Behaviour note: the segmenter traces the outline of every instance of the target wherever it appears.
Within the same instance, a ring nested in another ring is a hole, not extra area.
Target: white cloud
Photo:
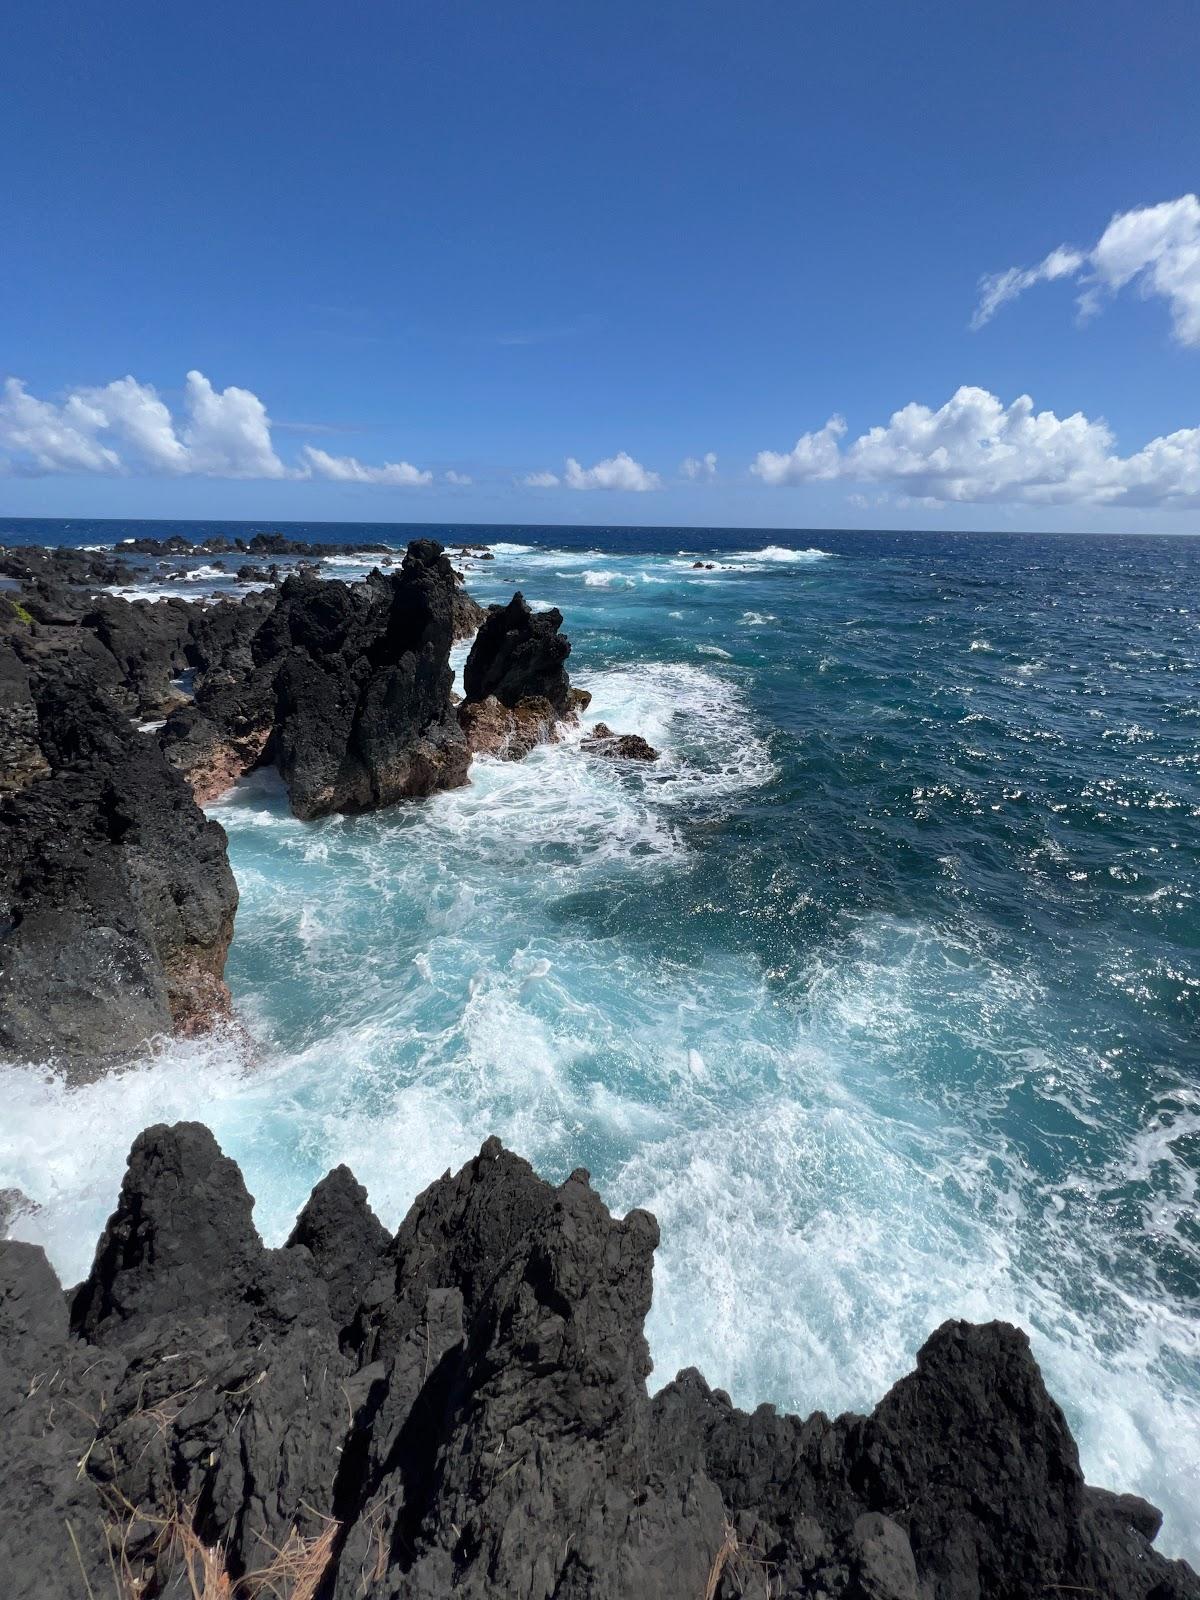
[[[100,388],[83,388],[73,392],[63,409],[68,415],[78,415],[85,410],[94,428],[106,430],[112,438],[118,439],[151,468],[172,473],[189,471],[189,450],[176,435],[169,409],[152,386],[141,384],[130,375]]]
[[[541,471],[529,473],[519,480],[527,488],[553,488],[562,485],[574,490],[604,489],[643,492],[660,488],[661,480],[658,474],[645,468],[623,451],[613,457],[602,460],[589,468],[584,468],[576,458],[567,457],[562,477],[551,471]]]
[[[1054,250],[1038,265],[1030,269],[1011,268],[999,273],[985,275],[980,281],[980,302],[972,318],[971,327],[976,330],[989,321],[998,309],[1035,284],[1078,274],[1087,258],[1081,253],[1063,245]]]
[[[460,473],[453,469],[449,469],[443,474],[445,482],[452,485],[461,486],[471,486],[473,482],[472,476],[466,474]]]
[[[118,453],[95,436],[107,424],[101,413],[78,396],[59,407],[28,394],[21,379],[7,378],[0,401],[0,446],[16,453],[19,467],[38,472],[121,472],[122,464]]]
[[[832,478],[840,475],[843,464],[838,442],[847,429],[843,418],[834,414],[821,429],[801,436],[792,450],[784,454],[767,451],[760,451],[751,470],[768,484],[777,485]]]
[[[7,379],[0,404],[0,446],[15,453],[18,470],[52,473],[71,472],[194,474],[238,478],[281,478],[287,470],[272,448],[269,418],[261,401],[249,391],[234,387],[218,392],[202,374],[193,370],[186,378],[183,427],[178,430],[168,408],[153,387],[128,376],[101,387],[77,387],[61,405],[31,397],[19,379]]]
[[[1166,300],[1171,310],[1174,337],[1181,346],[1200,347],[1200,197],[1188,193],[1175,200],[1131,210],[1114,216],[1096,244],[1086,251],[1060,245],[1038,265],[1029,269],[1013,268],[980,279],[980,301],[972,319],[973,329],[985,325],[999,308],[1035,284],[1064,277],[1079,278],[1082,288],[1077,304],[1084,317],[1100,310],[1104,297],[1134,283],[1144,297],[1158,296]]]
[[[1189,428],[1155,439],[1131,456],[1119,456],[1108,424],[1076,413],[1061,419],[1051,411],[1036,412],[1029,396],[1020,396],[1008,406],[987,390],[963,386],[938,410],[913,402],[893,414],[887,425],[872,428],[842,449],[845,422],[835,416],[822,429],[802,436],[790,453],[760,452],[751,470],[768,484],[787,485],[834,479],[885,486],[917,499],[941,503],[1002,502],[1036,505],[1081,504],[1176,507],[1200,507],[1200,428]]]
[[[569,488],[576,490],[590,490],[595,489],[643,492],[661,488],[661,481],[657,473],[648,470],[623,451],[613,457],[605,459],[586,469],[574,458],[567,458],[563,480]]]
[[[24,473],[79,473],[195,475],[239,479],[319,478],[391,486],[429,485],[434,475],[402,461],[372,467],[351,456],[333,456],[310,445],[302,447],[298,466],[289,468],[275,452],[267,408],[254,392],[234,386],[218,391],[200,371],[188,372],[178,421],[153,387],[127,376],[102,387],[77,387],[59,404],[31,396],[20,379],[8,378],[0,392],[0,451],[12,452],[9,461],[0,456],[0,469]],[[446,482],[468,484],[469,476],[447,472]]]
[[[695,480],[714,480],[717,475],[717,454],[710,451],[700,458],[688,457],[680,464],[680,475]]]
[[[387,463],[380,466],[370,466],[351,456],[334,456],[316,447],[305,445],[301,452],[304,464],[300,470],[303,476],[316,476],[338,481],[391,486],[427,486],[433,481],[433,473],[428,470],[422,470],[407,462]]]
[[[187,470],[207,476],[239,478],[280,478],[286,476],[286,469],[274,451],[271,440],[270,423],[264,404],[251,391],[233,386],[218,392],[203,374],[193,369],[187,375],[184,403],[190,419],[182,431],[189,462]]]

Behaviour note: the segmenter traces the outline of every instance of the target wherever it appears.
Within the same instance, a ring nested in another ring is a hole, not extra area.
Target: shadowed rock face
[[[150,1128],[135,1141],[121,1194],[87,1279],[66,1303],[39,1249],[0,1243],[0,1563],[11,1600],[112,1593],[111,1546],[119,1547],[143,1596],[190,1594],[180,1544],[164,1534],[164,1520],[177,1513],[238,1577],[289,1541],[308,1540],[322,1575],[316,1594],[336,1600],[508,1600],[727,1600],[753,1594],[885,1600],[999,1600],[1069,1591],[1140,1600],[1193,1600],[1200,1584],[1192,1570],[1152,1551],[1158,1515],[1142,1501],[1086,1487],[1065,1419],[1046,1392],[1024,1334],[1005,1324],[946,1323],[870,1417],[781,1416],[768,1406],[747,1415],[689,1371],[649,1400],[645,1335],[657,1226],[645,1212],[613,1220],[581,1170],[555,1189],[492,1139],[461,1171],[431,1184],[390,1239],[344,1167],[319,1183],[283,1250],[262,1246],[241,1176],[199,1124]]]
[[[569,679],[564,665],[571,651],[569,639],[559,633],[563,619],[558,609],[534,613],[518,591],[506,605],[489,607],[465,664],[463,680],[466,701],[483,701],[492,695],[503,705],[513,709],[524,698],[546,699],[560,716],[568,712]]]
[[[465,698],[456,711],[470,751],[517,761],[539,744],[559,738],[563,723],[573,721],[590,700],[590,694],[572,688],[564,664],[571,650],[570,641],[559,632],[563,618],[557,610],[533,613],[519,591],[506,606],[490,606],[481,623],[464,668]]]
[[[277,608],[255,644],[259,660],[278,653],[273,755],[299,817],[368,810],[466,782],[468,754],[450,703],[455,579],[450,564],[435,541],[412,541],[399,573],[352,588],[336,582],[294,577],[283,584]]]
[[[222,976],[237,904],[237,889],[227,861],[224,831],[204,817],[186,784],[105,695],[63,673],[28,682],[43,770],[0,804],[0,1054],[27,1060],[55,1059],[76,1075],[129,1056],[161,1033],[197,1031],[228,1012],[229,998]]]
[[[210,678],[198,691],[194,704],[173,714],[162,734],[167,758],[189,776],[199,797],[209,800],[253,766],[272,761],[286,783],[295,815],[308,819],[336,812],[362,812],[465,783],[469,755],[451,705],[450,647],[455,636],[456,581],[449,563],[434,540],[413,541],[398,573],[373,572],[365,584],[350,585],[305,574],[286,579],[272,611],[254,637],[246,670]]]

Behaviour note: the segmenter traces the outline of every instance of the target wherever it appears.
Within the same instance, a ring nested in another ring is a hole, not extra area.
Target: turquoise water
[[[32,1068],[6,1069],[0,1173],[45,1204],[21,1231],[44,1241],[67,1276],[83,1271],[133,1133],[149,1119],[201,1115],[246,1169],[263,1229],[279,1240],[310,1186],[334,1161],[348,1161],[392,1224],[423,1185],[496,1132],[554,1178],[583,1163],[612,1207],[649,1206],[663,1224],[649,1334],[659,1381],[692,1362],[739,1400],[830,1411],[871,1406],[942,1318],[1005,1316],[1025,1325],[1094,1480],[1144,1493],[1167,1510],[1164,1549],[1200,1556],[1200,1212],[1200,919],[1200,544],[1192,540],[587,530],[497,531],[497,561],[471,565],[469,587],[484,602],[513,592],[565,612],[573,679],[595,695],[587,718],[646,735],[664,754],[653,768],[622,767],[580,751],[577,736],[517,764],[476,761],[469,788],[369,818],[295,822],[274,780],[256,776],[212,809],[227,829],[242,901],[227,975],[253,1046],[176,1044],[130,1073],[70,1093]],[[343,556],[325,570],[351,577],[366,569]]]

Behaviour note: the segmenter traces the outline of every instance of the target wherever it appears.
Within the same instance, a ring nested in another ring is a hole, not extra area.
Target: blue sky
[[[0,196],[0,376],[12,379],[0,400],[0,514],[832,526],[1025,527],[1200,532],[1200,201],[1200,11],[1189,3],[813,4],[525,3],[140,3],[108,7],[47,0],[9,12],[0,111],[6,157]],[[980,321],[981,278],[992,279],[993,315]]]

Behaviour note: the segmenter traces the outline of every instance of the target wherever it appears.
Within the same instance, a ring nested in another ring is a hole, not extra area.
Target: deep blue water
[[[422,1185],[496,1131],[553,1177],[583,1163],[614,1208],[649,1205],[663,1225],[650,1334],[660,1379],[692,1361],[742,1401],[831,1409],[870,1406],[944,1316],[1005,1316],[1022,1322],[1077,1433],[1092,1478],[1146,1494],[1168,1510],[1165,1547],[1197,1557],[1200,1486],[1200,540],[1066,536],[239,524],[0,523],[0,542],[108,543],[124,535],[271,531],[324,540],[489,539],[499,559],[470,565],[468,587],[485,602],[513,591],[564,611],[575,680],[595,693],[589,719],[645,734],[664,752],[656,767],[625,771],[566,742],[517,765],[477,761],[469,789],[365,819],[296,823],[272,783],[256,777],[217,806],[243,895],[228,977],[258,1049],[249,1065],[228,1043],[174,1045],[129,1075],[70,1093],[32,1069],[7,1069],[0,1174],[45,1203],[25,1232],[45,1240],[67,1275],[82,1271],[134,1130],[155,1117],[202,1115],[246,1168],[264,1230],[278,1238],[316,1176],[347,1159],[392,1224]],[[176,593],[223,586],[197,559]],[[345,556],[326,569],[349,578],[366,570]]]

